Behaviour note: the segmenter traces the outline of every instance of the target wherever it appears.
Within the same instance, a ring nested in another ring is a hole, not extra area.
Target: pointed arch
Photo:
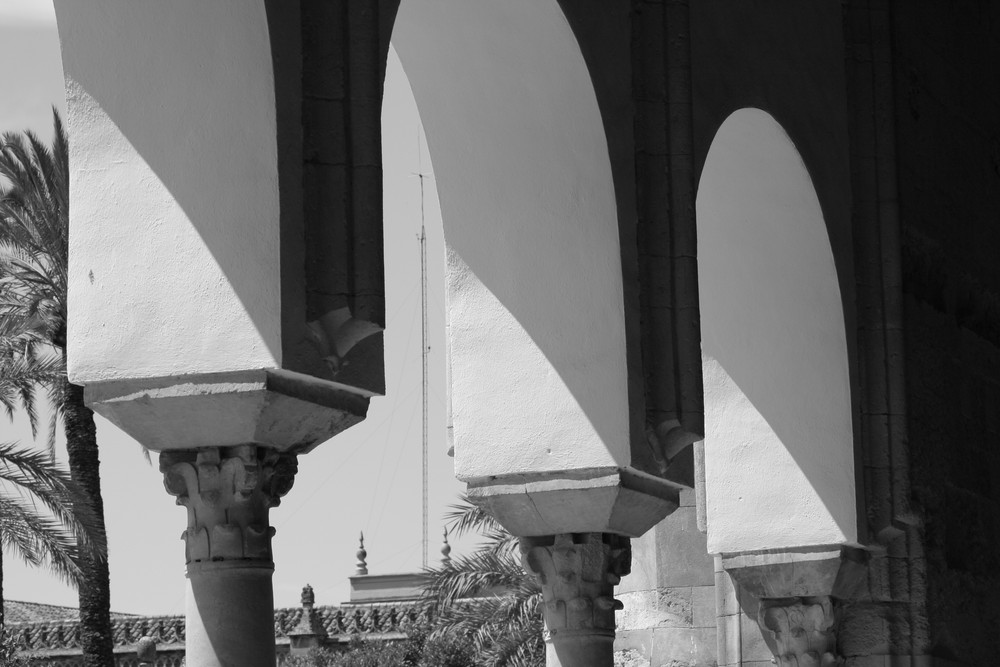
[[[743,108],[730,115],[720,127],[709,150],[699,186],[697,205],[700,293],[706,402],[706,486],[709,548],[714,553],[849,543],[857,540],[853,436],[847,342],[840,289],[826,225],[812,181],[793,142],[774,118],[758,108]]]

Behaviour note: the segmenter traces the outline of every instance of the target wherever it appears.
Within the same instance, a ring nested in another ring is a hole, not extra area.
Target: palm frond
[[[485,539],[473,553],[455,558],[447,564],[426,570],[428,577],[424,587],[424,598],[435,618],[431,634],[435,637],[449,636],[471,642],[488,667],[543,667],[545,651],[542,637],[541,588],[535,579],[524,571],[516,547],[518,541],[487,513],[463,495],[446,516],[450,531],[458,535],[477,531]]]
[[[484,656],[491,665],[504,665],[508,667],[535,667],[545,664],[545,647],[543,639],[542,626],[540,619],[536,618],[530,622],[520,623],[509,628],[507,632],[495,638],[494,643],[484,651]]]
[[[486,511],[472,502],[466,494],[461,494],[459,498],[459,503],[448,506],[450,511],[445,513],[444,517],[450,533],[460,536],[468,533],[475,532],[483,533],[504,531],[503,527]]]
[[[59,113],[53,108],[54,141],[49,148],[33,132],[5,133],[0,140],[0,407],[11,416],[16,408],[24,409],[35,438],[39,431],[37,403],[38,389],[45,389],[54,410],[47,433],[47,449],[54,454],[57,426],[62,416],[62,396],[65,379],[64,348],[65,344],[68,232],[68,139]]]
[[[98,559],[104,559],[106,540],[92,514],[85,509],[88,505],[83,494],[67,472],[54,465],[46,453],[21,448],[12,443],[0,443],[0,480],[12,486],[19,492],[35,499],[50,512],[78,543]]]
[[[54,110],[53,117],[55,136],[52,147],[48,147],[33,133],[5,133],[0,140],[0,181],[6,181],[6,187],[0,187],[0,337],[8,337],[12,334],[10,320],[19,320],[19,336],[29,328],[52,345],[62,349],[66,318],[66,304],[68,233],[68,140],[61,120]]]
[[[459,599],[492,594],[498,590],[505,590],[518,587],[526,575],[518,560],[511,555],[489,550],[480,550],[470,554],[456,558],[450,564],[430,571],[430,582],[425,589],[427,594],[443,604],[449,604]]]
[[[77,543],[72,534],[63,527],[58,521],[40,514],[29,501],[19,498],[0,496],[0,538],[4,545],[28,564],[46,566],[55,574],[68,583],[79,584],[82,576],[79,563],[79,555]]]

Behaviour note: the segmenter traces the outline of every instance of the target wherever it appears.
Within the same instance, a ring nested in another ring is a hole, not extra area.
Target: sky
[[[465,487],[453,478],[453,460],[447,456],[444,321],[444,256],[440,215],[431,165],[412,94],[394,51],[387,69],[383,117],[386,265],[393,269],[386,277],[386,397],[373,399],[366,420],[303,456],[293,489],[272,511],[275,605],[297,607],[302,586],[312,584],[318,604],[335,604],[348,600],[348,577],[354,573],[359,531],[364,531],[370,574],[420,570],[421,558],[421,451],[420,266],[419,241],[421,198],[417,173],[427,174],[424,205],[428,241],[429,395],[430,563],[440,559],[442,516]],[[137,443],[98,415],[97,420],[105,514],[109,540],[112,610],[148,614],[184,614],[184,555],[180,536],[186,525],[186,513],[163,489],[161,473],[144,459]],[[65,108],[57,32],[51,0],[0,0],[0,63],[5,81],[0,96],[0,132],[31,129],[48,141],[51,137],[51,107]],[[42,571],[29,569],[5,554],[3,587],[6,599],[77,606],[76,591]],[[11,423],[0,421],[0,442],[32,443],[26,421],[19,416]],[[452,540],[453,556],[468,550],[477,539]],[[66,461],[63,446],[56,458]]]

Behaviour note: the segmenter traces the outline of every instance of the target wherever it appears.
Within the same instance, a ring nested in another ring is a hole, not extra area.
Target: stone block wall
[[[744,592],[741,588],[722,567],[722,557],[715,559],[715,584],[718,636],[717,640],[718,662],[719,667],[767,667],[773,664],[773,658],[765,642],[757,621],[758,600]]]
[[[622,664],[632,667],[706,667],[718,664],[716,657],[716,591],[713,559],[707,552],[705,535],[698,530],[694,491],[681,493],[679,508],[641,538],[633,541],[633,572],[623,579],[615,596],[625,605],[617,615],[617,632],[615,647]]]
[[[996,69],[1000,59],[1000,4],[986,0],[953,6],[935,1],[892,2],[892,48],[900,218],[902,229],[905,355],[910,471],[915,508],[922,517],[923,553],[910,553],[915,565],[909,586],[911,603],[926,583],[926,619],[908,614],[904,619],[923,649],[944,664],[979,665],[995,663],[1000,650],[1000,449],[1000,80]]]

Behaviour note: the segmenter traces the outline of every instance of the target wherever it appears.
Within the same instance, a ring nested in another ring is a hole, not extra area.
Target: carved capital
[[[222,448],[206,448],[193,451],[169,451],[160,454],[160,470],[164,476],[164,485],[168,493],[176,497],[176,503],[188,509],[188,526],[184,533],[187,562],[238,560],[272,561],[270,540],[275,530],[269,526],[268,512],[292,486],[297,468],[297,459],[293,455],[253,445]]]
[[[842,659],[837,652],[837,606],[830,596],[762,599],[759,606],[758,622],[763,636],[779,667],[800,667],[804,665],[814,665],[818,667],[831,667],[842,664]]]
[[[543,592],[546,641],[557,643],[562,639],[583,637],[614,637],[615,625],[614,611],[623,607],[613,596],[613,589],[630,570],[631,560],[630,542],[628,538],[606,533],[580,533],[520,539],[520,547],[523,565],[527,571],[537,577]]]

